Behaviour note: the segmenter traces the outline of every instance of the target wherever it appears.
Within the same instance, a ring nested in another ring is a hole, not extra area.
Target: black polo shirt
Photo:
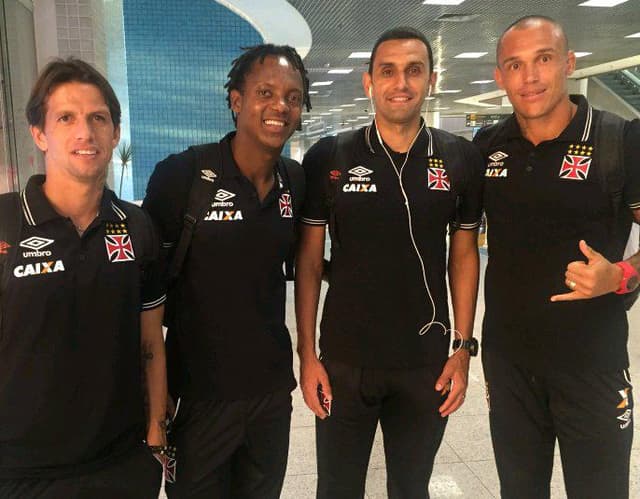
[[[571,96],[578,106],[576,114],[567,127],[557,138],[535,146],[523,137],[514,115],[491,129],[482,129],[474,139],[483,151],[486,162],[485,185],[485,208],[488,220],[489,261],[485,281],[485,312],[483,342],[485,348],[503,351],[518,361],[533,366],[567,368],[587,366],[597,369],[620,369],[627,366],[627,319],[620,296],[611,293],[591,300],[552,303],[549,299],[552,295],[571,291],[565,286],[565,272],[568,262],[585,259],[577,244],[581,238],[612,262],[621,260],[629,232],[624,230],[612,235],[615,219],[610,195],[603,190],[594,142],[594,121],[599,112],[591,107],[583,97]],[[625,126],[625,177],[624,200],[632,209],[640,206],[640,123],[637,119]]]
[[[33,176],[21,194],[22,227],[13,258],[3,255],[2,266],[11,274],[1,298],[2,323],[0,342],[0,478],[55,477],[77,474],[101,467],[141,444],[144,437],[145,422],[141,384],[140,335],[140,312],[162,304],[165,296],[153,267],[158,248],[150,220],[138,207],[118,200],[112,191],[104,189],[99,215],[80,238],[70,220],[57,214],[41,191],[45,176]]]
[[[195,396],[231,400],[245,398],[296,387],[292,369],[292,350],[289,332],[285,324],[285,300],[286,290],[283,263],[294,240],[294,222],[297,215],[293,213],[289,185],[284,164],[278,160],[275,172],[276,181],[271,192],[260,203],[255,187],[238,169],[231,152],[232,133],[220,142],[220,163],[210,165],[216,176],[216,191],[209,210],[196,226],[192,242],[176,285],[177,306],[176,323],[182,357],[189,379],[187,391]],[[179,239],[188,198],[197,165],[195,152],[188,150],[180,154],[170,156],[158,164],[150,179],[144,204],[160,228],[165,246],[174,246]]]
[[[373,126],[358,130],[348,153],[334,154],[336,137],[323,138],[309,150],[303,162],[307,180],[307,193],[302,222],[314,225],[326,225],[330,215],[328,202],[330,179],[335,182],[335,227],[339,245],[332,244],[330,286],[327,293],[321,324],[320,346],[323,355],[355,366],[387,368],[404,368],[444,362],[448,353],[448,338],[443,327],[434,324],[425,335],[418,335],[421,328],[432,320],[433,306],[423,281],[421,265],[410,238],[409,219],[398,175],[378,141]],[[424,128],[412,149],[401,176],[411,212],[411,225],[418,250],[424,262],[429,289],[435,305],[435,319],[449,327],[446,275],[447,263],[447,231],[449,227],[472,230],[478,227],[481,214],[482,162],[476,148],[468,141],[439,130]],[[448,161],[441,141],[445,139],[460,152],[460,160],[453,164]],[[401,168],[406,154],[391,153],[397,168]],[[338,156],[345,158],[346,164],[336,164]]]

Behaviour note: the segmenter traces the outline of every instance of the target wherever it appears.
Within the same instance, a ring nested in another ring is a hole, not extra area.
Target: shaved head
[[[500,54],[502,47],[503,40],[508,33],[517,30],[523,30],[538,27],[547,24],[551,25],[554,31],[559,37],[563,44],[562,48],[563,52],[568,52],[568,39],[562,25],[552,18],[541,15],[528,15],[517,20],[507,27],[498,40],[496,51],[496,64],[500,67]]]

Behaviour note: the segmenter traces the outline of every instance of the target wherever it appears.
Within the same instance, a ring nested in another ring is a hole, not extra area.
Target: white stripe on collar
[[[112,201],[111,200],[111,205],[113,210],[120,219],[120,220],[124,220],[127,218],[125,213],[122,209],[115,205],[116,204]]]
[[[433,150],[433,137],[431,131],[429,127],[425,125],[425,129],[429,137],[429,142],[428,149],[427,153],[428,157],[432,157],[434,153]]]
[[[21,191],[21,196],[23,211],[25,217],[30,226],[35,226],[36,224],[27,201],[26,193],[26,189]]]
[[[587,114],[585,122],[585,126],[583,132],[582,139],[581,137],[581,142],[586,142],[589,140],[591,129],[593,111],[592,107],[588,104],[587,110]]]

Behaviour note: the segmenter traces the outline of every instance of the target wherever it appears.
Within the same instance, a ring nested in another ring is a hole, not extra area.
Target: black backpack
[[[364,134],[367,150],[372,150],[369,138],[371,127],[340,133],[335,138],[331,154],[332,160],[330,167],[331,173],[327,172],[325,176],[326,188],[326,205],[329,210],[329,220],[328,227],[332,250],[340,248],[339,230],[337,226],[335,211],[335,202],[339,180],[343,174],[343,170],[350,167],[355,161],[354,153],[356,149],[356,144],[359,139],[359,135]],[[458,164],[464,160],[464,154],[459,146],[457,137],[435,128],[430,128],[431,133],[446,164]],[[331,259],[323,259],[323,280],[328,282],[330,278],[331,266]]]
[[[220,173],[215,168],[221,163],[220,143],[210,143],[190,147],[196,158],[196,166],[185,212],[183,227],[174,250],[170,257],[168,269],[168,282],[167,299],[165,303],[164,325],[168,328],[166,339],[167,373],[170,393],[174,400],[178,399],[184,382],[178,336],[175,326],[176,309],[178,300],[176,282],[179,276],[191,243],[196,226],[204,217],[210,206],[220,178]],[[297,162],[288,158],[280,157],[284,168],[285,181],[289,186],[293,200],[294,214],[300,213],[305,193],[305,183],[304,172]],[[285,275],[287,280],[294,280],[294,268],[295,244],[293,244],[285,261]]]
[[[19,239],[23,221],[22,210],[19,193],[15,192],[11,192],[0,196],[0,303],[2,295],[8,283],[11,274],[10,269],[11,263],[14,261],[15,255],[18,249]],[[0,305],[0,323],[2,314],[2,306]]]
[[[614,217],[614,222],[612,228],[612,237],[616,238],[622,233],[627,231],[630,223],[634,222],[634,218],[630,209],[625,205],[624,198],[625,173],[624,166],[625,159],[624,154],[624,131],[626,120],[614,114],[601,110],[595,119],[594,128],[594,146],[597,163],[601,171],[600,179],[604,192],[608,193]],[[632,292],[622,296],[626,311],[631,308],[640,294],[640,286]],[[640,241],[629,241],[636,252],[640,249]]]

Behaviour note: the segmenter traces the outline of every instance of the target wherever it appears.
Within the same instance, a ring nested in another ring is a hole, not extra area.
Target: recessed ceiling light
[[[480,16],[480,14],[451,13],[444,13],[435,19],[435,21],[443,22],[460,23],[464,23],[472,21]]]
[[[347,122],[356,122],[359,120],[355,119],[347,119]]]
[[[332,81],[319,81],[312,83],[311,87],[312,86],[327,86],[332,84],[334,82]]]
[[[348,58],[365,59],[369,59],[371,55],[371,52],[352,52],[348,57]]]
[[[639,32],[625,36],[625,38],[640,38],[640,32]]]
[[[434,100],[435,98],[436,97],[430,96],[426,96],[424,100]]]
[[[353,70],[353,68],[346,68],[342,69],[332,69],[328,71],[328,74],[348,74],[352,72]]]
[[[365,101],[370,100],[366,97],[358,97],[353,99],[355,101]]]
[[[587,56],[592,54],[592,52],[574,52],[576,58],[579,58]]]
[[[364,115],[362,116],[358,116],[357,119],[360,120],[365,119],[369,119],[369,116],[368,115],[364,116]]]
[[[454,58],[467,59],[473,59],[482,57],[488,54],[488,52],[464,52],[454,56]]]
[[[471,84],[486,84],[490,83],[494,81],[495,80],[492,79],[488,80],[476,80],[469,83]]]
[[[320,113],[320,116],[330,116],[333,114],[329,112],[324,112],[326,113]]]
[[[438,92],[436,93],[447,94],[451,93],[449,94],[459,93],[463,91],[460,89],[451,89],[449,90],[441,90]]]
[[[357,105],[353,104],[343,104],[339,106],[343,108],[348,107],[354,107]]]
[[[612,7],[626,2],[628,0],[589,0],[578,5],[580,6],[591,7]]]
[[[464,0],[424,0],[422,4],[429,5],[458,5],[464,2]]]
[[[333,109],[329,109],[329,111],[334,112],[341,112],[344,110],[340,108],[335,108]]]
[[[308,92],[310,95],[314,95],[319,93],[319,92],[315,90],[311,90]]]
[[[432,109],[435,111],[449,110],[451,108],[449,107],[436,107]]]

